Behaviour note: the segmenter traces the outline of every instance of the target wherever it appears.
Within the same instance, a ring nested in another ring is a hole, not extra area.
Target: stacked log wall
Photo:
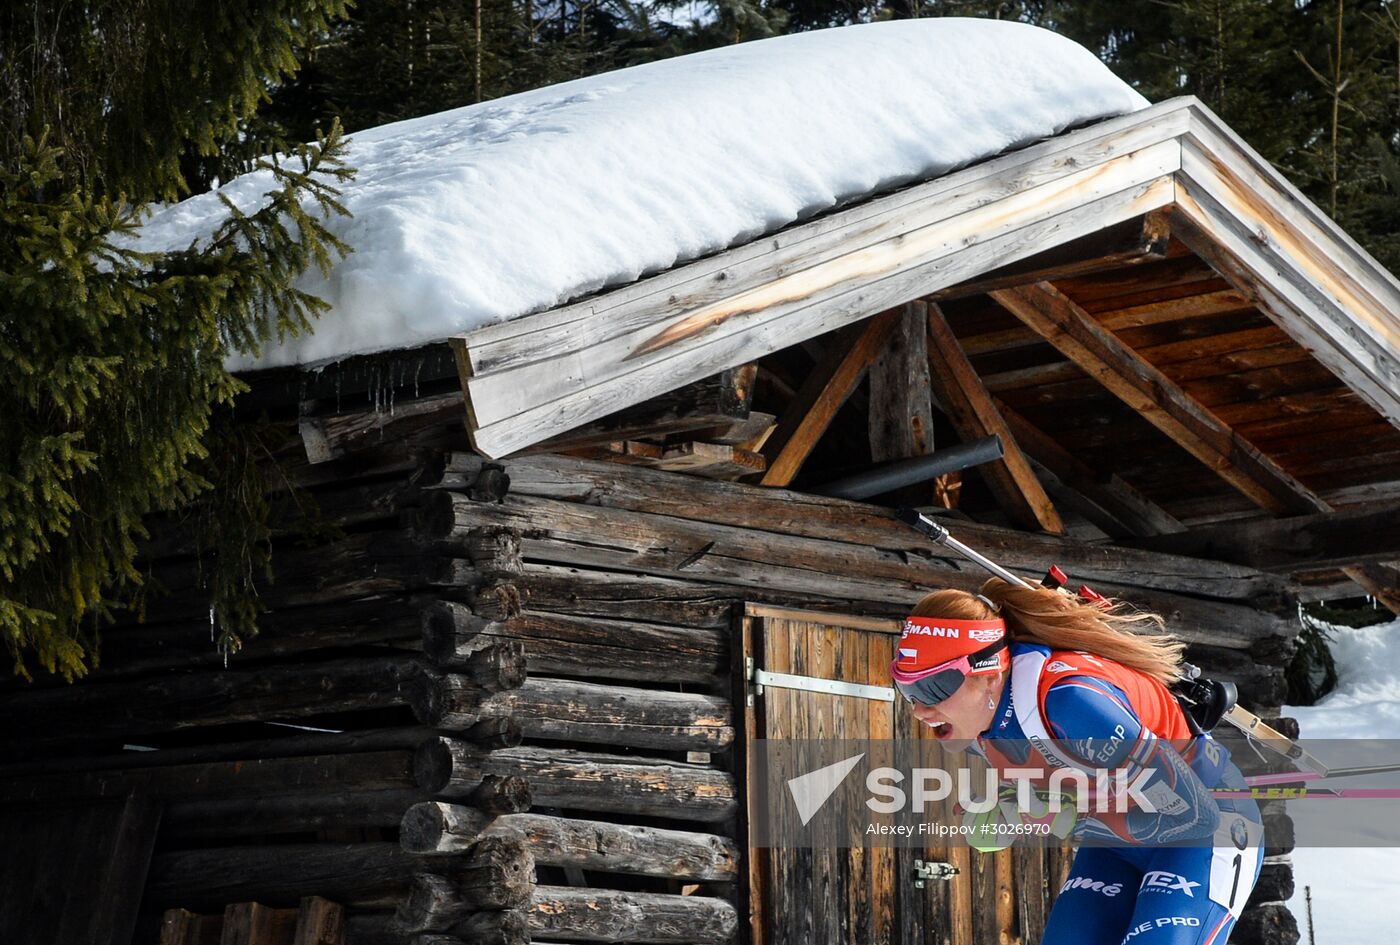
[[[213,650],[192,546],[173,528],[151,545],[151,572],[170,593],[151,602],[145,622],[108,630],[103,668],[78,686],[5,686],[0,796],[13,803],[138,793],[160,799],[165,809],[142,912],[149,941],[166,907],[202,909],[253,899],[280,906],[314,894],[345,904],[350,945],[386,942],[719,942],[739,940],[739,876],[730,631],[743,600],[847,614],[898,616],[933,586],[976,587],[983,574],[929,546],[877,507],[559,456],[537,455],[492,465],[450,447],[461,437],[421,423],[400,439],[362,437],[364,451],[292,471],[340,535],[308,548],[299,504],[289,500],[276,537],[276,582],[262,588],[263,633],[227,661]],[[1280,581],[1247,569],[1039,537],[961,522],[958,536],[1030,577],[1054,560],[1093,586],[1163,612],[1206,669],[1236,680],[1255,710],[1274,715],[1293,630]]]

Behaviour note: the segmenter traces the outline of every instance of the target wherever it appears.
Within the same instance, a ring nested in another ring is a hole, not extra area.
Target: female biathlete
[[[1085,600],[1051,588],[1020,588],[993,578],[976,594],[947,589],[925,596],[906,621],[890,671],[896,688],[940,741],[965,741],[997,769],[1030,768],[1048,772],[1068,765],[1087,772],[1123,769],[1151,804],[1117,814],[1080,813],[1071,837],[1082,845],[1048,919],[1042,945],[1223,945],[1250,894],[1262,862],[1262,828],[1257,805],[1250,799],[1216,799],[1208,787],[1244,788],[1244,782],[1222,746],[1200,730],[1167,687],[1181,677],[1183,644],[1164,634],[1136,634],[1134,625],[1162,621],[1154,614],[1127,614],[1111,602]]]

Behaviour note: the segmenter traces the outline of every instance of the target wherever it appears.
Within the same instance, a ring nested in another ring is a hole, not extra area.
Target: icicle
[[[210,639],[213,643],[215,639],[215,624],[216,626],[215,610],[212,604],[209,609]]]
[[[424,359],[420,356],[416,361],[413,380],[414,386],[414,398],[419,397],[419,382]]]

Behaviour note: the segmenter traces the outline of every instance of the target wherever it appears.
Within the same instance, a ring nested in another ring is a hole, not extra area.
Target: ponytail
[[[1058,650],[1084,651],[1134,669],[1168,686],[1182,678],[1184,643],[1164,632],[1165,622],[1158,614],[1132,611],[1118,601],[1107,608],[1052,589],[1040,587],[1021,588],[995,577],[983,584],[980,594],[998,607],[997,611],[969,592],[948,589],[929,594],[918,603],[910,615],[972,620],[1003,617],[1011,640],[1039,644]]]

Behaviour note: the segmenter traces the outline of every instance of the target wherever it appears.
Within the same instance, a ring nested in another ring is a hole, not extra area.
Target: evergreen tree
[[[222,369],[226,353],[254,351],[270,337],[306,329],[325,303],[288,286],[310,264],[326,267],[346,249],[322,226],[320,215],[339,211],[334,184],[346,178],[338,127],[315,144],[298,148],[288,166],[260,159],[270,186],[263,208],[245,215],[225,201],[229,217],[209,239],[177,253],[141,253],[130,240],[147,204],[206,184],[185,171],[222,169],[225,146],[243,138],[226,164],[245,167],[257,149],[245,125],[270,85],[296,68],[293,50],[344,12],[344,0],[292,0],[193,5],[171,0],[89,0],[64,4],[20,4],[0,15],[0,397],[0,629],[18,672],[28,676],[30,661],[72,679],[94,662],[100,622],[137,599],[143,580],[136,563],[144,516],[184,506],[208,487],[206,458],[230,448],[209,438],[211,423],[228,423],[227,406],[243,385]],[[223,623],[227,647],[253,628],[243,566],[260,555],[246,544],[224,550],[211,587],[211,614]],[[227,483],[242,502],[215,504],[248,542],[260,537],[256,526],[238,521],[260,502]]]

